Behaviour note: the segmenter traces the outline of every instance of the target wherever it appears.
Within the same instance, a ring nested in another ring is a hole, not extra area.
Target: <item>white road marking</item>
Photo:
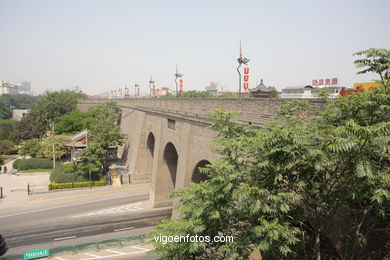
[[[134,227],[128,227],[130,228],[127,228],[117,229],[113,231],[116,232],[127,230],[134,229]]]
[[[69,237],[57,238],[53,240],[56,241],[64,240],[76,238],[78,236],[71,236]]]
[[[14,216],[26,214],[31,213],[39,212],[44,211],[61,208],[71,207],[73,206],[87,204],[100,201],[112,200],[115,199],[129,197],[128,195],[125,196],[115,197],[98,200],[93,200],[86,202],[70,204],[67,205],[54,207],[41,209],[28,211],[22,212],[6,215],[0,216],[0,218],[4,218]]]
[[[104,258],[115,257],[119,256],[128,255],[135,254],[144,253],[148,251],[149,251],[151,250],[143,249],[142,247],[143,251],[132,252],[128,253],[124,253],[112,255],[100,256],[98,257],[100,258],[84,258],[79,260],[87,260],[100,259]],[[133,245],[132,247],[134,247]],[[108,251],[107,249],[106,251]],[[112,251],[111,249],[110,251]]]
[[[143,250],[145,252],[150,251],[150,249],[147,249],[135,246],[131,246],[131,247],[136,249]]]
[[[131,252],[129,253],[117,251],[109,249],[104,250],[113,253],[115,253],[115,255],[110,255],[102,256],[95,255],[93,254],[85,253],[83,254],[91,256],[94,258],[83,258],[78,260],[90,260],[106,258],[113,257],[121,256],[126,255],[136,254],[143,253],[150,251],[151,251],[151,249],[147,249],[135,246],[130,246],[135,249],[141,250],[142,251]],[[60,257],[56,257],[56,259],[61,260],[67,260],[65,259]]]
[[[138,203],[134,203],[118,207],[116,207],[99,211],[91,212],[86,214],[74,216],[72,216],[72,218],[83,217],[91,216],[102,215],[116,214],[128,212],[137,211],[143,210],[143,208],[139,206],[143,203],[141,202],[136,202]]]
[[[113,250],[107,249],[106,250],[106,251],[118,254],[123,255],[127,254],[126,253]]]

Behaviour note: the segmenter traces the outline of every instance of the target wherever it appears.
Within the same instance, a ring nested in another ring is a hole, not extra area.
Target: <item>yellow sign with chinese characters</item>
[[[357,90],[360,86],[363,87],[365,91],[368,91],[375,87],[382,86],[382,84],[381,83],[373,82],[366,82],[364,83],[354,83],[354,90]]]

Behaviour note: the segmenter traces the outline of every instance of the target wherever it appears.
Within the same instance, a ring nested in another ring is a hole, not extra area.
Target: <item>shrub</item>
[[[93,182],[79,182],[61,183],[50,183],[48,186],[49,190],[59,189],[74,188],[84,187],[95,186],[103,186],[107,183],[106,182],[105,178],[102,178],[101,180]]]
[[[3,165],[4,163],[4,159],[0,158],[0,165]]]
[[[53,163],[51,160],[42,158],[33,158],[29,159],[19,159],[15,160],[13,164],[13,168],[20,170],[39,169],[49,169],[53,167]]]
[[[58,164],[55,169],[52,170],[50,177],[50,181],[57,183],[62,183],[83,182],[89,182],[89,170],[87,169],[81,169],[76,166],[78,165],[72,164]],[[102,176],[101,171],[95,168],[90,168],[91,170],[91,180],[94,181],[98,181],[100,180]]]

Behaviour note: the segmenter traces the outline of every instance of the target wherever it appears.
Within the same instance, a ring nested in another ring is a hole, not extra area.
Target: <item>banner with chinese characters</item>
[[[338,85],[339,81],[338,78],[330,78],[326,79],[320,79],[312,80],[312,86],[329,86]]]

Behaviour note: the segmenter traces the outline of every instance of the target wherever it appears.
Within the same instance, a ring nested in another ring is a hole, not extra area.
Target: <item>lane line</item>
[[[67,205],[60,206],[48,208],[41,209],[29,211],[22,212],[6,215],[0,216],[0,218],[10,217],[12,216],[21,215],[25,214],[32,213],[49,210],[61,208],[64,208],[73,206],[86,204],[103,201],[115,199],[129,197],[128,194],[127,196],[123,196],[110,198],[100,199],[102,200],[96,200],[85,202],[76,203]],[[143,194],[139,195],[142,196]],[[136,196],[138,196],[137,194]]]
[[[120,254],[121,255],[126,255],[124,254],[126,253],[113,250],[107,249],[105,250],[112,253]]]
[[[131,247],[136,249],[143,250],[145,252],[151,251],[151,249],[147,249],[135,246],[131,246]]]
[[[114,257],[120,256],[127,255],[135,254],[144,253],[148,251],[150,251],[152,250],[149,250],[145,251],[141,251],[126,253],[118,254],[114,255],[100,256],[99,259],[103,258]],[[79,259],[82,260],[92,260],[97,258],[82,258],[84,259]]]
[[[93,254],[87,253],[83,253],[86,255],[91,256],[97,258],[102,258],[100,256]]]
[[[27,202],[29,203],[40,203],[50,201],[61,200],[75,198],[85,197],[102,194],[112,193],[125,191],[143,189],[150,188],[150,186],[148,185],[146,186],[132,187],[130,188],[115,190],[106,191],[90,193],[77,195],[67,196],[54,198],[46,199],[41,199],[31,200]]]
[[[53,240],[56,241],[64,240],[76,238],[78,236],[71,236],[69,237],[57,238]]]
[[[127,230],[134,229],[134,227],[128,227],[130,228],[127,228],[117,229],[113,231],[116,232]]]
[[[56,259],[61,260],[67,260],[65,259],[60,257],[56,257]]]

